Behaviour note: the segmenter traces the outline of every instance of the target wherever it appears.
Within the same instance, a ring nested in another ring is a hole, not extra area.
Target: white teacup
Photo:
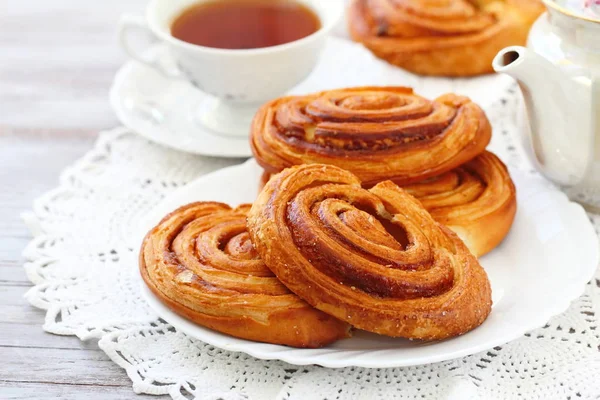
[[[158,70],[169,78],[185,80],[200,90],[215,97],[211,104],[203,104],[198,117],[202,124],[220,134],[231,136],[248,135],[250,120],[260,105],[272,99],[280,96],[306,78],[314,68],[325,43],[326,36],[334,27],[344,12],[344,0],[295,0],[307,6],[316,13],[321,22],[321,29],[302,39],[277,46],[253,49],[232,50],[206,47],[188,43],[173,37],[170,30],[173,20],[191,5],[214,0],[152,0],[147,7],[145,17],[122,16],[119,27],[119,39],[124,50],[133,58]],[[168,70],[160,65],[144,58],[140,53],[132,48],[129,41],[132,30],[146,30],[168,46],[171,55],[177,66],[177,71]]]

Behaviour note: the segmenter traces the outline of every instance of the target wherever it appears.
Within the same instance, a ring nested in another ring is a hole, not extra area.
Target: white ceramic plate
[[[543,325],[553,316],[562,312],[583,292],[585,284],[592,278],[598,264],[598,241],[593,228],[582,207],[569,201],[565,195],[552,187],[543,179],[525,175],[518,171],[510,171],[517,187],[518,210],[512,230],[501,245],[481,260],[491,282],[493,294],[493,309],[488,319],[478,328],[460,337],[438,342],[421,342],[390,338],[360,331],[350,338],[321,349],[298,349],[249,341],[228,336],[194,324],[170,311],[142,284],[144,294],[150,305],[162,318],[189,335],[223,349],[243,352],[262,359],[279,359],[295,365],[317,364],[329,367],[359,366],[364,367],[397,367],[437,362],[477,353],[516,339],[528,331]],[[168,197],[144,220],[140,229],[138,240],[167,213],[180,206],[193,201],[212,200],[236,205],[253,201],[257,193],[257,186],[261,170],[252,158],[244,164],[226,168],[204,176],[177,191]]]
[[[204,155],[226,157],[250,157],[251,153],[248,139],[222,136],[207,129],[197,122],[197,111],[209,97],[183,81],[169,79],[152,69],[134,61],[129,61],[118,71],[110,92],[110,100],[115,113],[124,125],[148,139],[162,145],[186,152]],[[397,85],[413,87],[418,94],[431,98],[450,91],[471,97],[485,109],[503,94],[513,80],[504,75],[490,75],[467,79],[457,79],[420,77],[390,65],[376,58],[361,45],[340,38],[330,38],[318,65],[308,78],[292,90],[291,94],[303,94],[335,88],[368,85]],[[149,49],[145,56],[167,66],[173,64],[166,47],[158,45]]]

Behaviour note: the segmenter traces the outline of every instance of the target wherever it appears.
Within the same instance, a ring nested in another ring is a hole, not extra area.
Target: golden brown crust
[[[155,295],[173,311],[201,325],[233,336],[256,341],[299,347],[319,347],[348,336],[350,326],[313,308],[284,287],[258,257],[249,239],[245,222],[249,204],[233,209],[224,204],[213,202],[198,202],[181,207],[165,217],[145,238],[140,254],[140,271],[145,282]]]
[[[411,185],[403,186],[409,193],[419,199],[435,220],[447,226],[459,235],[473,254],[478,257],[483,255],[495,248],[504,238],[508,233],[512,225],[517,208],[515,187],[506,167],[499,158],[492,153],[486,151],[471,161],[445,174]]]
[[[491,289],[485,272],[459,238],[447,228],[434,221],[418,201],[389,180],[368,190],[361,187],[361,181],[349,172],[333,166],[312,164],[290,168],[271,178],[248,213],[248,229],[255,247],[266,264],[288,288],[317,308],[362,329],[385,335],[421,339],[441,339],[462,334],[480,325],[491,311]]]
[[[419,74],[447,76],[470,76],[493,72],[492,61],[495,56],[502,48],[512,45],[524,45],[530,28],[533,23],[545,9],[540,0],[450,0],[442,2],[432,2],[428,0],[354,0],[350,6],[348,20],[350,33],[354,40],[362,43],[377,56],[393,64]]]
[[[446,172],[472,159],[484,150],[491,138],[491,127],[484,111],[466,97],[448,94],[431,101],[413,93],[412,89],[400,87],[360,87],[327,91],[310,95],[284,97],[265,104],[258,112],[253,121],[251,132],[251,147],[258,162],[268,173],[275,173],[293,165],[319,163],[335,165],[348,170],[359,177],[367,186],[389,178],[400,184],[414,182]]]

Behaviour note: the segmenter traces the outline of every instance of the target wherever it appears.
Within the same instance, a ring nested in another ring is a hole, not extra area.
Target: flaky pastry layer
[[[246,228],[246,216],[249,204],[233,209],[224,204],[213,202],[198,202],[181,207],[165,217],[145,238],[140,255],[140,271],[145,282],[155,295],[173,311],[198,324],[233,336],[256,341],[299,347],[319,347],[349,336],[349,325],[315,309],[287,289],[260,260],[249,238]]]
[[[401,184],[415,182],[447,172],[472,159],[484,150],[491,138],[491,126],[483,110],[466,97],[448,94],[429,100],[415,94],[410,88],[398,87],[360,87],[328,91],[304,96],[290,96],[274,100],[261,107],[253,121],[251,131],[251,146],[258,163],[269,173],[276,173],[294,165],[318,163],[335,165],[354,173],[366,186],[389,179]]]
[[[248,230],[258,252],[265,263],[289,289],[315,307],[358,328],[385,335],[419,339],[441,339],[460,335],[480,325],[491,312],[491,289],[486,273],[456,234],[434,220],[419,201],[390,181],[382,182],[367,190],[355,175],[336,166],[312,164],[289,168],[274,176],[260,193],[248,216]]]

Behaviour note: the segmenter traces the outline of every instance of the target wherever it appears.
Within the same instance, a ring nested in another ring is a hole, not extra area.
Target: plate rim
[[[175,328],[196,339],[223,350],[241,352],[262,360],[278,360],[294,365],[318,365],[329,368],[361,367],[366,368],[391,368],[424,365],[461,358],[500,346],[519,338],[529,331],[536,329],[544,325],[553,317],[566,311],[574,301],[582,295],[588,282],[594,277],[600,261],[600,244],[597,234],[584,209],[580,204],[570,200],[566,194],[555,187],[547,187],[547,192],[563,205],[557,206],[564,212],[579,214],[587,232],[583,235],[591,241],[594,252],[591,256],[595,261],[584,281],[565,286],[565,290],[552,307],[545,308],[509,334],[502,335],[497,338],[485,341],[475,346],[470,346],[436,355],[397,359],[390,361],[378,361],[367,358],[354,362],[352,357],[327,360],[326,356],[299,354],[293,350],[311,350],[252,341],[224,334],[199,325],[185,319],[169,309],[146,287],[136,266],[135,271],[143,298],[157,315]],[[145,220],[170,198],[174,198],[178,192],[183,192],[204,179],[210,179],[212,175],[227,173],[237,169],[241,170],[258,165],[253,157],[245,162],[219,169],[199,177],[167,196],[149,212]],[[522,169],[509,168],[511,173],[530,179]],[[261,346],[276,346],[280,350],[261,349]],[[224,344],[223,340],[231,340],[231,344]],[[363,350],[360,352],[379,351],[384,349],[377,350]],[[136,236],[142,236],[141,228]],[[199,331],[205,335],[198,335]]]

